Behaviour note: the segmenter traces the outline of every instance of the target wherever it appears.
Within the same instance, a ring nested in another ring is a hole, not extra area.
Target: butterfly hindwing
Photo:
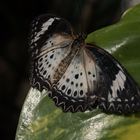
[[[133,112],[136,112],[140,110],[140,91],[138,86],[132,78],[119,62],[108,53],[104,50],[100,48],[93,46],[92,47],[88,47],[96,58],[96,62],[100,69],[101,73],[100,72],[100,77],[101,83],[99,83],[99,89],[97,89],[98,94],[99,98],[99,108],[100,108],[104,111],[110,113],[125,114]]]
[[[94,68],[95,70],[95,65],[88,55],[86,55],[85,49],[79,49],[75,54],[71,61],[71,62],[67,68],[67,69],[56,85],[56,91],[59,91],[61,96],[60,99],[67,99],[65,102],[65,109],[63,106],[63,110],[68,112],[70,105],[72,109],[72,112],[83,111],[90,108],[91,107],[89,106],[94,104],[94,108],[96,106],[94,101],[93,100],[93,99],[97,100],[92,96],[95,96],[91,93],[93,93],[94,89],[95,88],[93,83],[94,83],[95,78],[93,76],[92,72],[95,73],[95,71],[93,72]],[[92,99],[92,103],[89,101],[91,97],[93,97]],[[59,107],[59,102],[58,105]],[[90,84],[91,82],[91,86]]]

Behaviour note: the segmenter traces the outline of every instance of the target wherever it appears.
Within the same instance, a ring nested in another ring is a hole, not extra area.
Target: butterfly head
[[[80,44],[78,45],[84,44],[85,40],[85,39],[87,36],[87,35],[83,33],[79,33],[76,37],[74,41],[74,42],[76,45]]]

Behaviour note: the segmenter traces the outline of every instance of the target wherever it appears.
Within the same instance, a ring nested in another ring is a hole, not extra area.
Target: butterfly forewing
[[[52,40],[51,36],[56,37],[56,40],[53,40],[53,42],[60,40],[61,43],[62,39],[62,38],[58,36],[54,35],[56,34],[63,35],[61,36],[65,35],[64,39],[65,38],[72,38],[73,32],[71,27],[69,23],[63,19],[56,17],[52,15],[44,15],[37,17],[32,23],[32,24],[30,36],[30,43],[29,41],[30,46],[30,50],[32,54],[32,55],[37,54],[38,54],[38,49],[42,48],[46,44],[49,43],[47,39]],[[48,44],[47,47],[51,46]]]
[[[44,87],[46,87],[45,82],[53,78],[50,76],[54,74],[49,72],[52,71],[54,71],[57,66],[59,63],[67,53],[68,52],[68,48],[72,41],[72,35],[73,33],[69,23],[65,22],[65,20],[61,19],[51,15],[44,15],[35,19],[33,22],[31,34],[30,50],[32,54],[32,63],[31,78],[32,84],[37,84],[39,88]]]
[[[140,92],[139,88],[135,82],[125,69],[121,65],[117,60],[104,50],[94,45],[88,45],[84,43],[83,39],[74,34],[72,29],[69,23],[63,19],[50,15],[44,15],[34,20],[31,33],[30,50],[32,54],[31,81],[31,85],[41,91],[45,89],[49,90],[49,95],[54,101],[56,105],[62,108],[65,112],[69,111],[74,112],[81,111],[85,111],[88,109],[93,109],[99,106],[99,108],[108,113],[124,114],[139,111],[140,105]]]

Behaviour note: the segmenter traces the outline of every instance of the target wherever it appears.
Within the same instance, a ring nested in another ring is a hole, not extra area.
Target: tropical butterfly
[[[76,35],[73,30],[70,24],[65,19],[61,18],[51,15],[44,15],[35,19],[32,24],[32,28],[30,40],[30,50],[32,55],[31,72],[31,85],[41,91],[44,89],[49,91],[48,96],[52,98],[56,105],[56,106],[61,107],[64,112],[76,112],[81,111],[92,110],[98,108],[107,113],[124,114],[140,111],[140,91],[138,86],[122,65],[112,56],[107,52],[96,45],[86,44],[82,35]]]

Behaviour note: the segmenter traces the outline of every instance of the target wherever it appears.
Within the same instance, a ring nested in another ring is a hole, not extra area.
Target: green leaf
[[[111,53],[115,57],[124,65],[129,72],[140,85],[140,71],[139,73],[140,65],[140,54],[139,56],[140,48],[139,46],[140,42],[140,17],[139,19],[140,13],[140,5],[138,5],[133,8],[132,8],[125,12],[121,19],[118,23],[104,28],[96,31],[88,35],[86,42],[93,44],[95,44],[105,49]]]
[[[63,113],[60,108],[58,108],[54,105],[53,101],[46,96],[47,91],[39,92],[38,90],[31,88],[25,101],[20,117],[16,135],[16,140],[127,140],[138,140],[140,137],[139,128],[140,130],[140,119],[138,115],[126,116],[109,115],[102,113],[98,110],[84,112],[84,113],[80,112],[76,113]],[[87,39],[86,42],[95,44],[99,46],[104,48],[117,58],[126,68],[140,85],[140,75],[139,71],[140,67],[140,54],[139,56],[140,48],[139,46],[140,42],[140,18],[139,20],[140,14],[140,4],[129,10],[123,15],[121,20],[116,24],[107,27],[90,34]]]

